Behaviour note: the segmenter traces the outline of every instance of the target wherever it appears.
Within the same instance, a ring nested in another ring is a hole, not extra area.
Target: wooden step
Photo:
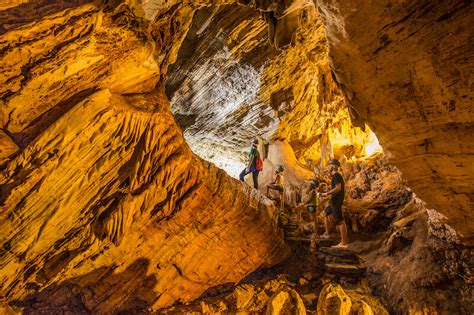
[[[335,256],[347,259],[358,259],[358,258],[353,252],[348,249],[337,248],[329,247],[322,247],[321,250],[322,253],[328,255]]]
[[[328,238],[319,238],[318,237],[317,242],[321,249],[324,248],[330,247],[336,245],[339,241],[338,239]]]
[[[309,238],[293,236],[290,236],[285,239],[288,241],[293,241],[302,242],[306,242],[310,243],[311,241],[311,239]]]
[[[319,254],[318,257],[321,261],[322,260],[326,263],[346,264],[350,265],[353,264],[358,265],[359,263],[359,259],[355,258],[356,259],[350,258],[345,258],[334,256],[329,256],[325,254]]]
[[[287,234],[286,240],[289,241],[305,242],[310,243],[311,241],[311,237],[310,235],[306,236],[296,235]],[[316,242],[319,247],[329,247],[334,245],[337,244],[338,240],[334,239],[330,239],[316,238]]]
[[[361,267],[360,265],[348,264],[327,263],[324,265],[327,273],[336,275],[349,276],[360,276],[365,272],[365,268]]]

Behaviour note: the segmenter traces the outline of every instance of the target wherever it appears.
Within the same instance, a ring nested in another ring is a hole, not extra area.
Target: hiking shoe
[[[348,245],[346,244],[339,243],[339,244],[332,246],[331,247],[331,248],[346,249],[348,248]]]

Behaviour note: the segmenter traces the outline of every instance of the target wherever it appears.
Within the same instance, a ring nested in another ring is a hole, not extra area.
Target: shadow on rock
[[[148,259],[141,258],[136,260],[122,272],[114,273],[116,266],[102,267],[79,277],[68,279],[61,283],[51,285],[40,292],[34,294],[22,300],[13,301],[11,305],[22,309],[24,314],[52,314],[70,312],[75,314],[88,313],[106,314],[115,313],[147,313],[151,310],[151,306],[160,295],[152,290],[158,281],[154,275],[147,275],[149,264]]]

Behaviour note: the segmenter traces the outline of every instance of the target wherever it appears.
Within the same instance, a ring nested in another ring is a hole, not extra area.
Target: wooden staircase
[[[291,242],[298,242],[308,244],[315,243],[316,247],[315,253],[324,267],[324,271],[325,275],[331,278],[336,277],[350,278],[356,280],[365,276],[365,268],[361,266],[359,257],[349,249],[334,248],[333,246],[340,242],[338,238],[331,238],[327,239],[319,237],[312,237],[312,232],[302,230],[297,222],[296,214],[288,214],[282,221],[286,241]],[[318,228],[318,235],[322,235],[324,231],[324,227],[320,225]]]

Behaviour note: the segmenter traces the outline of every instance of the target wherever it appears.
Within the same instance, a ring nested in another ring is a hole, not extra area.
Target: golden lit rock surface
[[[317,315],[348,314],[361,314],[365,315],[376,314],[389,314],[380,302],[372,297],[361,294],[355,291],[345,291],[340,285],[329,283],[319,293]]]
[[[1,63],[2,71],[0,78],[1,84],[0,93],[2,100],[1,115],[2,119],[1,124],[12,136],[16,143],[23,147],[29,143],[45,128],[83,98],[98,89],[108,88],[117,93],[135,93],[151,91],[159,80],[159,69],[153,57],[153,46],[145,41],[139,27],[132,27],[127,24],[128,12],[118,12],[112,17],[104,15],[93,3],[52,14],[35,21],[16,27],[1,35],[0,40],[3,55]]]
[[[325,313],[346,311],[384,313],[373,295],[381,297],[391,312],[467,312],[472,309],[472,251],[468,246],[472,237],[472,90],[470,80],[472,48],[470,21],[473,10],[469,2],[395,4],[387,2],[372,4],[334,0],[298,1],[139,1],[59,1],[39,0],[35,1],[10,1],[0,6],[0,146],[1,281],[0,312],[50,313],[64,311],[76,313],[151,312],[173,304],[183,311],[191,300],[192,312],[277,312],[310,310]],[[260,193],[235,180],[210,163],[202,160],[190,150],[228,170],[240,171],[249,140],[259,135],[272,141],[259,187],[271,180],[276,164],[286,165],[285,196],[290,208],[301,201],[301,184],[315,174],[324,178],[322,168],[330,157],[340,158],[347,185],[345,208],[351,233],[350,250],[362,266],[348,266],[358,272],[356,284],[349,288],[334,282],[324,288],[326,274],[338,269],[325,261],[338,258],[309,255],[303,245],[295,246],[284,268],[278,263],[288,255],[274,205]],[[296,280],[260,280],[270,273],[290,273]],[[373,129],[388,153],[382,153]],[[433,207],[446,215],[451,228]]]
[[[150,95],[123,97],[103,89],[82,101],[41,134],[39,138],[8,165],[2,185],[2,237],[4,241],[2,259],[2,290],[11,301],[25,300],[16,304],[40,310],[55,310],[50,294],[66,295],[71,290],[81,292],[81,300],[87,310],[103,313],[127,307],[153,306],[162,308],[178,300],[196,299],[206,288],[222,283],[236,282],[257,266],[271,264],[281,259],[284,247],[281,235],[275,227],[275,209],[267,201],[214,167],[193,156],[166,108],[166,98]],[[31,303],[27,296],[41,288],[47,288]]]
[[[95,4],[79,5],[79,1],[71,5],[44,7],[37,19],[15,24],[2,24],[5,30],[0,36],[2,51],[1,93],[2,101],[2,159],[8,158],[2,171],[0,208],[2,220],[0,236],[2,247],[0,258],[2,295],[9,304],[29,312],[53,312],[65,309],[75,312],[109,313],[122,310],[143,310],[167,306],[177,301],[194,300],[208,288],[225,283],[235,283],[260,266],[275,264],[287,255],[282,233],[276,225],[276,208],[264,197],[193,154],[185,142],[169,110],[169,104],[163,92],[154,88],[160,77],[160,70],[154,54],[154,47],[140,22],[124,7],[105,12]],[[2,14],[17,12],[30,15],[32,7],[27,5],[5,10]]]
[[[4,131],[0,131],[0,164],[2,164],[7,161],[10,157],[18,151],[18,147],[17,146],[11,139],[11,138],[6,135]]]
[[[306,309],[301,298],[296,291],[289,289],[288,291],[283,290],[274,295],[269,302],[266,310],[266,314],[273,315],[288,314],[288,313],[300,315],[306,314]]]
[[[474,114],[473,110],[472,65],[474,51],[472,37],[472,21],[474,17],[474,7],[470,1],[432,2],[410,1],[406,3],[318,0],[317,4],[326,29],[332,68],[336,79],[346,98],[357,122],[365,121],[375,132],[385,150],[391,154],[391,162],[400,168],[408,185],[429,205],[447,216],[448,223],[465,236],[465,242],[472,243],[474,223],[472,188],[474,184],[473,130]]]

